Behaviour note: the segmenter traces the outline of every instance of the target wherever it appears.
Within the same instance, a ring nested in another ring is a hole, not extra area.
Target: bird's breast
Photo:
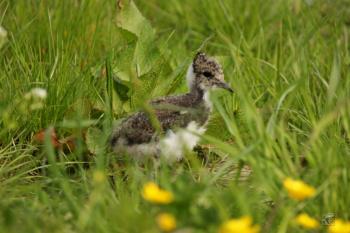
[[[198,143],[200,139],[200,135],[202,135],[206,130],[205,126],[199,125],[196,121],[191,121],[185,129],[180,129],[176,131],[169,130],[164,138],[160,142],[160,148],[161,152],[167,159],[172,160],[177,160],[181,159],[183,154],[185,150],[192,150],[197,143]]]

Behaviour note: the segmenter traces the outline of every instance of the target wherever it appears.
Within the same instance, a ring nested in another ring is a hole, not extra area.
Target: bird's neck
[[[211,104],[209,99],[209,95],[208,91],[203,90],[198,82],[196,82],[196,76],[193,69],[193,64],[191,64],[188,69],[187,72],[186,76],[188,87],[190,91],[187,95],[191,101],[191,105],[196,106],[201,106],[205,105],[206,109],[211,110]]]
[[[204,95],[204,91],[201,89],[195,86],[192,86],[190,90],[189,94],[194,101],[195,102],[199,102],[203,100]]]
[[[212,104],[211,104],[208,91],[205,91],[200,88],[198,88],[194,86],[193,85],[188,94],[187,94],[190,100],[191,98],[191,105],[206,109],[210,112],[212,108]]]

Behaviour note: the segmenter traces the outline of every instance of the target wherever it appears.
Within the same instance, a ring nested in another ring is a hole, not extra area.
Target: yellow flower
[[[162,231],[168,232],[174,230],[176,227],[176,220],[174,216],[168,213],[162,213],[158,215],[156,220],[159,227]]]
[[[283,183],[284,186],[287,190],[290,197],[297,200],[303,200],[306,198],[313,197],[315,194],[316,190],[312,187],[300,180],[294,180],[290,178],[286,178]]]
[[[252,226],[252,221],[251,217],[247,216],[242,217],[237,219],[231,219],[224,223],[220,228],[218,233],[257,233],[260,231],[260,227],[257,225]]]
[[[295,219],[295,220],[297,223],[305,228],[310,229],[315,229],[319,227],[319,222],[315,219],[311,217],[305,213],[301,213],[303,214],[299,214]]]
[[[161,204],[168,204],[172,202],[174,198],[172,193],[168,191],[162,189],[156,184],[152,182],[149,182],[145,184],[143,188],[142,195],[144,199],[150,202]]]
[[[96,170],[93,174],[93,181],[96,183],[102,183],[106,180],[106,176],[105,173],[99,170]]]
[[[328,229],[329,233],[350,233],[350,224],[349,220],[348,222],[338,219],[336,219],[332,225],[330,225]]]

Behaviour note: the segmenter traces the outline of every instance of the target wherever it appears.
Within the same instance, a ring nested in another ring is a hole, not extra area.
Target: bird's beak
[[[215,85],[219,88],[222,88],[227,90],[232,93],[235,91],[225,82],[220,80],[219,80],[217,84]]]

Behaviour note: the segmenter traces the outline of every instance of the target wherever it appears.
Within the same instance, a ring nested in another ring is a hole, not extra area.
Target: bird
[[[154,111],[154,115],[158,121],[162,132],[157,131],[151,121],[149,113],[142,111],[137,112],[124,119],[112,132],[110,138],[110,145],[112,149],[116,154],[121,155],[126,154],[138,160],[151,157],[158,157],[163,156],[170,161],[177,161],[182,159],[184,150],[192,150],[197,144],[201,135],[205,133],[208,120],[212,111],[212,105],[209,98],[210,90],[216,88],[224,88],[233,94],[233,89],[225,82],[223,70],[220,64],[212,57],[207,56],[204,52],[198,52],[194,57],[192,62],[187,69],[186,77],[187,85],[189,89],[188,93],[170,96],[160,97],[150,101],[149,104]]]

